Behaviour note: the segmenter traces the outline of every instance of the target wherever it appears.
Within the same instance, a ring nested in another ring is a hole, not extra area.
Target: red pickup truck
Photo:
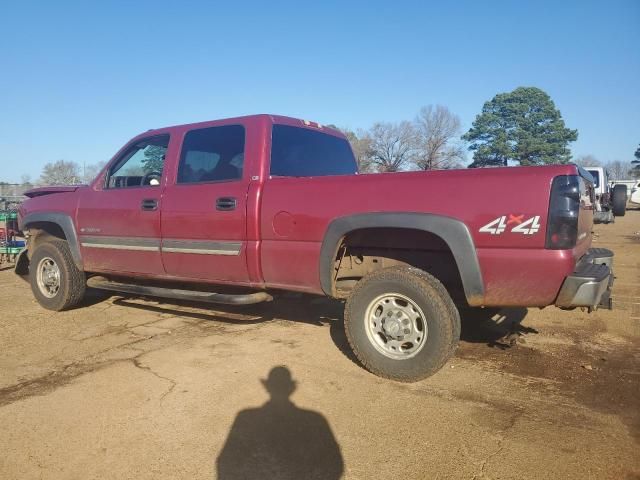
[[[459,170],[360,175],[349,143],[340,131],[312,122],[274,115],[256,115],[150,130],[134,138],[117,153],[90,186],[33,188],[19,211],[19,224],[29,243],[16,264],[16,273],[28,276],[35,297],[42,306],[55,311],[70,308],[82,299],[89,277],[99,287],[142,295],[241,304],[270,300],[276,291],[295,291],[346,299],[345,330],[356,357],[374,374],[402,381],[415,381],[436,372],[454,352],[460,333],[459,308],[498,306],[610,308],[613,253],[606,249],[591,249],[593,186],[589,173],[574,165]]]

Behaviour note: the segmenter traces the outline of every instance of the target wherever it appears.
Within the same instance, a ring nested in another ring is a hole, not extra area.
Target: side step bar
[[[272,296],[265,292],[257,292],[249,294],[243,294],[235,295],[178,289],[159,287],[154,287],[100,280],[89,279],[87,285],[93,288],[128,293],[136,295],[201,302],[217,304],[240,305],[246,305],[260,303],[274,300]]]

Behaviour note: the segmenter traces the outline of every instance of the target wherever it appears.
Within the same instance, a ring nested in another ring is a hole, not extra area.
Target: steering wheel
[[[141,186],[148,185],[152,185],[152,180],[156,180],[158,186],[160,183],[161,175],[163,175],[159,172],[155,171],[151,171],[143,175],[140,184]]]

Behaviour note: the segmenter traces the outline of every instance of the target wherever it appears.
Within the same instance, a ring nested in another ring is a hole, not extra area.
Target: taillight
[[[576,175],[565,175],[555,177],[552,182],[545,248],[550,249],[568,249],[573,248],[576,244],[578,232],[578,217],[580,209],[580,177]]]

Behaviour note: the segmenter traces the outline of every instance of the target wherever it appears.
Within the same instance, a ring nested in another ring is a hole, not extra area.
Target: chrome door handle
[[[237,205],[237,201],[236,198],[230,197],[221,197],[216,200],[216,210],[221,211],[230,211],[235,209]]]
[[[153,211],[157,210],[158,206],[158,200],[156,199],[143,199],[141,203],[141,209],[147,211]]]

